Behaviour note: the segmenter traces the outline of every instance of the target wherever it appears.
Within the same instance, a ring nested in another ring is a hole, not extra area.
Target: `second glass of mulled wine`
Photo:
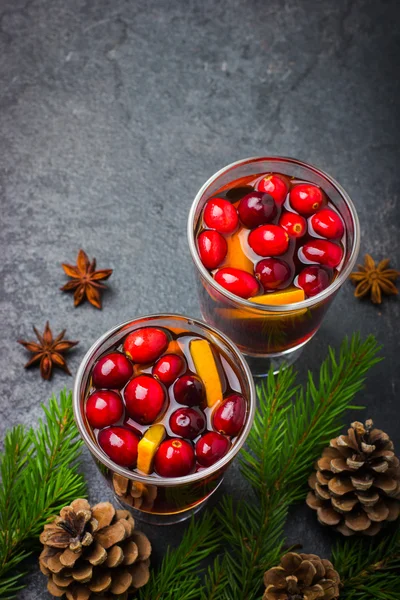
[[[276,370],[282,364],[291,364],[299,355],[303,347],[317,331],[336,294],[353,269],[359,250],[359,222],[354,206],[346,192],[333,178],[313,166],[291,158],[269,157],[240,160],[224,168],[211,177],[198,192],[191,209],[188,224],[188,240],[196,270],[201,312],[204,319],[227,334],[245,355],[254,375],[262,376],[267,374],[271,366]]]

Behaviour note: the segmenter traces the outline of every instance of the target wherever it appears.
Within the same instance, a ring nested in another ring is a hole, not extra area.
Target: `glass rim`
[[[320,169],[310,164],[294,158],[279,156],[269,157],[250,157],[233,162],[219,170],[205,182],[196,195],[189,212],[187,231],[189,248],[193,260],[197,268],[209,284],[221,294],[236,304],[256,312],[290,312],[310,307],[324,300],[336,292],[350,274],[358,257],[360,245],[360,226],[358,216],[354,204],[345,190],[335,179]],[[326,289],[314,296],[300,302],[278,305],[259,304],[240,297],[230,292],[216,282],[201,262],[197,249],[194,234],[194,222],[196,209],[204,193],[210,185],[226,172],[235,167],[263,161],[278,162],[285,162],[308,169],[328,181],[337,191],[346,203],[354,223],[354,238],[349,258],[337,277]]]
[[[145,315],[120,323],[107,331],[95,341],[86,353],[80,364],[75,378],[73,390],[73,408],[75,420],[80,434],[86,446],[94,457],[112,471],[129,479],[153,486],[166,487],[187,484],[202,480],[213,474],[230,463],[242,447],[246,440],[253,424],[256,405],[256,391],[254,381],[249,366],[237,346],[224,334],[219,330],[198,319],[175,313],[154,313],[156,314]],[[194,323],[207,331],[220,337],[226,346],[232,351],[239,363],[246,377],[250,390],[248,401],[249,409],[246,422],[237,440],[220,460],[199,472],[184,476],[168,478],[157,476],[157,478],[141,474],[130,470],[116,464],[102,451],[89,434],[84,422],[84,418],[80,407],[81,387],[83,378],[89,366],[95,351],[114,334],[123,328],[143,319],[172,318],[183,318]]]

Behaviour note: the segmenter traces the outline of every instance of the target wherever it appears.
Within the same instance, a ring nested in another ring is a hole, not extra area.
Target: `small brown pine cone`
[[[321,558],[313,554],[300,554],[289,552],[281,558],[280,565],[272,568],[264,573],[264,582],[266,589],[263,596],[263,600],[333,600],[339,597],[340,578],[330,561]]]
[[[147,485],[133,481],[121,475],[113,473],[112,483],[114,491],[121,500],[123,502],[134,508],[140,509],[144,511],[150,511],[154,504],[154,502],[157,496],[157,486],[153,485]]]
[[[318,520],[323,524],[331,526],[346,536],[358,533],[374,536],[382,527],[385,521],[395,521],[400,513],[400,476],[399,459],[395,456],[392,443],[387,434],[380,430],[374,429],[372,420],[367,420],[365,424],[358,422],[352,423],[347,435],[342,435],[330,441],[330,446],[324,450],[322,456],[316,463],[316,472],[311,475],[308,483],[312,489],[307,496],[307,505],[317,511]]]
[[[86,500],[77,499],[68,506],[63,508],[58,516],[50,523],[46,525],[40,536],[40,540],[44,547],[39,558],[40,569],[48,578],[48,591],[55,597],[66,596],[67,600],[117,600],[125,600],[129,593],[145,585],[149,578],[149,559],[151,552],[151,545],[144,533],[134,530],[135,522],[128,510],[116,510],[111,503],[104,502],[91,507]]]

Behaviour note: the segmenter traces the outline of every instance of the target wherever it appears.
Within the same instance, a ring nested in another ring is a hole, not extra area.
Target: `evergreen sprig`
[[[202,587],[200,566],[202,561],[219,548],[219,536],[214,517],[210,512],[206,512],[200,519],[192,519],[186,531],[178,548],[174,549],[168,549],[157,572],[153,571],[149,583],[139,591],[138,598],[142,600],[188,600],[199,600],[202,594]]]
[[[61,391],[59,400],[54,396],[50,399],[48,408],[43,406],[45,420],[39,420],[39,427],[27,429],[21,426],[16,426],[6,433],[3,451],[0,455],[0,598],[6,600],[13,598],[23,586],[22,579],[24,572],[20,569],[22,561],[30,555],[38,545],[38,537],[46,521],[77,497],[86,497],[86,486],[82,475],[78,473],[77,464],[82,445],[73,417],[71,392]]]
[[[398,600],[400,595],[400,524],[398,520],[390,532],[385,531],[377,538],[351,538],[338,541],[334,546],[332,553],[332,558],[336,569],[340,572],[343,588],[339,597],[344,600],[369,600],[373,598],[377,600]]]
[[[366,372],[378,361],[377,355],[378,347],[372,335],[363,342],[357,334],[350,341],[344,340],[337,358],[332,348],[323,364],[317,381],[310,372],[305,388],[295,385],[295,373],[293,368],[282,370],[275,376],[271,371],[267,379],[258,387],[259,405],[252,430],[247,441],[247,449],[241,452],[241,467],[243,475],[251,485],[254,494],[235,505],[231,499],[224,499],[217,511],[217,516],[222,524],[221,535],[224,548],[229,549],[224,561],[226,576],[226,584],[214,593],[214,600],[256,600],[261,597],[262,577],[265,570],[277,564],[282,553],[284,541],[283,531],[290,505],[302,499],[305,495],[307,478],[314,461],[332,437],[336,436],[342,428],[342,417],[347,409],[356,408],[353,404],[355,394],[362,388]]]

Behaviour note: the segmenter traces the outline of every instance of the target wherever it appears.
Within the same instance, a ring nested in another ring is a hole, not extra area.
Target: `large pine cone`
[[[282,557],[280,565],[265,572],[264,577],[264,582],[266,589],[263,596],[263,600],[333,600],[339,598],[339,590],[340,578],[330,561],[320,558],[313,554],[299,554],[290,552]]]
[[[151,544],[144,534],[133,529],[135,524],[129,512],[124,510],[117,510],[108,502],[98,504],[92,508],[86,500],[78,499],[62,509],[59,516],[45,526],[40,538],[44,548],[39,558],[41,571],[48,576],[48,590],[53,596],[61,597],[65,594],[68,600],[85,600],[99,598],[103,600],[125,600],[129,593],[145,585],[149,578],[149,558],[151,551]]]
[[[309,492],[307,499],[308,506],[317,511],[318,520],[325,525],[330,525],[346,536],[358,533],[374,535],[381,529],[384,522],[397,520],[400,512],[400,476],[399,461],[393,451],[393,444],[385,432],[373,428],[373,420],[367,420],[364,426],[360,421],[352,423],[347,435],[342,435],[330,441],[330,446],[324,450],[321,458],[317,461],[316,470],[309,479],[309,484],[313,491]]]

